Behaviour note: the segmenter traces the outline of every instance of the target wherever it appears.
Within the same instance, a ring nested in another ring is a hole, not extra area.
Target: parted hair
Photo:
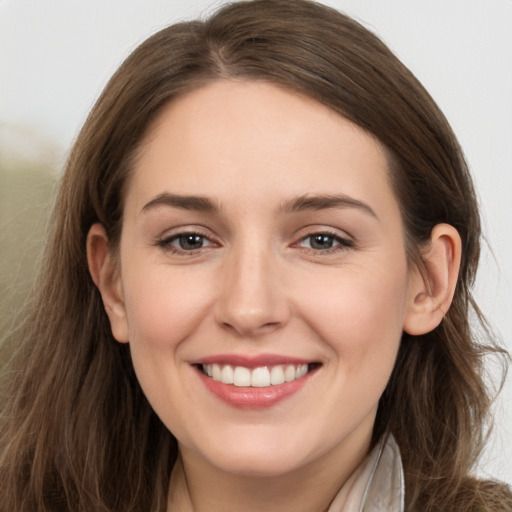
[[[363,128],[378,139],[389,155],[389,177],[401,209],[410,263],[421,267],[421,247],[428,242],[432,228],[440,222],[453,225],[462,238],[462,264],[453,302],[438,328],[424,336],[403,335],[395,368],[380,402],[374,430],[374,440],[392,432],[403,455],[407,511],[512,511],[512,498],[508,487],[497,482],[481,481],[471,476],[487,435],[493,390],[485,380],[485,356],[497,357],[506,368],[507,355],[495,342],[470,293],[479,261],[480,223],[474,189],[461,149],[445,117],[415,77],[375,35],[354,20],[330,8],[308,0],[252,0],[225,5],[204,20],[177,23],[157,32],[133,51],[110,80],[87,119],[71,151],[56,200],[40,272],[24,322],[6,339],[13,353],[2,373],[0,416],[0,512],[64,511],[73,512],[165,511],[170,474],[177,455],[177,442],[152,410],[134,375],[128,345],[115,342],[100,296],[89,275],[85,249],[88,230],[97,221],[104,225],[114,252],[121,236],[124,192],[135,156],[152,124],[169,101],[218,79],[265,81],[313,98]]]

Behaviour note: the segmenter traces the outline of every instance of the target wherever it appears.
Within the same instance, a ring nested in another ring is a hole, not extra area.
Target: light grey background
[[[379,34],[423,83],[446,114],[461,142],[474,175],[481,202],[485,233],[495,256],[485,247],[476,292],[481,307],[501,335],[504,343],[512,350],[511,294],[512,290],[512,209],[511,205],[512,175],[512,0],[332,0],[324,2],[353,16]],[[21,151],[25,157],[50,157],[56,170],[60,169],[71,144],[88,111],[109,77],[133,48],[150,34],[172,22],[205,14],[223,2],[206,0],[44,0],[0,0],[0,149],[3,155]],[[496,405],[497,416],[495,432],[481,465],[480,472],[512,483],[512,380],[510,374],[502,394]]]

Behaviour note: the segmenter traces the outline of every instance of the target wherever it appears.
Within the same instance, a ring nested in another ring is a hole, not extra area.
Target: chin
[[[307,454],[303,442],[298,443],[294,440],[278,438],[269,439],[265,437],[257,439],[253,436],[248,436],[242,439],[234,437],[229,441],[220,442],[216,443],[214,452],[210,448],[202,452],[202,455],[212,466],[229,473],[250,477],[278,477],[289,473],[307,464]]]
[[[276,478],[290,473],[297,469],[302,465],[302,461],[292,458],[288,459],[281,457],[275,457],[275,454],[265,453],[259,453],[259,454],[242,458],[237,454],[232,458],[223,458],[223,460],[215,460],[209,461],[222,471],[244,477],[259,478]]]

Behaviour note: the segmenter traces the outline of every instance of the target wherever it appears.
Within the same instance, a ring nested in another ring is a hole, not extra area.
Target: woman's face
[[[393,367],[412,296],[399,207],[389,183],[386,156],[380,144],[357,126],[310,99],[261,82],[219,81],[183,96],[166,108],[144,143],[128,187],[120,247],[118,289],[121,313],[112,324],[116,339],[129,342],[137,377],[154,410],[178,439],[183,458],[224,471],[253,475],[281,475],[322,461],[361,457],[368,448],[378,403]]]

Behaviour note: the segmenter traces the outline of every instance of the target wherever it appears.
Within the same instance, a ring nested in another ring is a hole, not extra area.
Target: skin
[[[378,402],[392,371],[403,330],[418,334],[436,327],[448,307],[456,280],[461,245],[455,230],[446,224],[435,227],[430,248],[424,254],[429,281],[407,262],[400,209],[389,182],[387,155],[380,143],[352,123],[310,99],[262,82],[219,81],[182,96],[167,107],[144,141],[128,186],[118,260],[109,252],[107,235],[98,223],[90,229],[88,249],[91,274],[100,289],[116,340],[129,343],[137,377],[154,410],[179,441],[180,457],[169,502],[199,511],[276,510],[326,510],[337,491],[368,453]],[[298,392],[271,407],[247,410],[224,403],[205,387],[193,362],[218,354],[250,356],[269,354],[298,357],[321,364]],[[192,201],[177,207],[176,201],[162,200],[162,194],[206,197],[214,208],[202,212]],[[345,199],[336,205],[318,204],[316,208],[298,207],[297,198],[335,196]],[[198,233],[198,247],[184,251],[177,234]],[[313,234],[327,234],[326,245],[314,245]]]

